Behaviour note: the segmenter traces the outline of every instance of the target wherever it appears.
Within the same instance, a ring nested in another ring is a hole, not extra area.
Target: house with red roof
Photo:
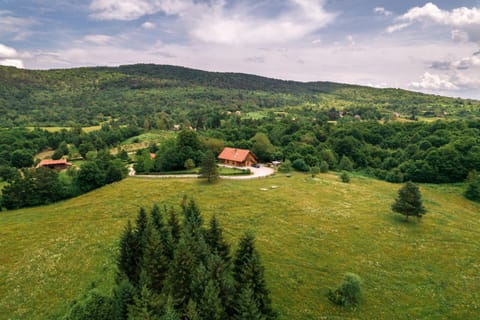
[[[35,168],[36,168],[46,167],[47,168],[59,170],[68,169],[72,164],[66,161],[68,160],[64,159],[54,160],[48,159],[44,159],[39,162]]]
[[[234,148],[225,147],[218,157],[220,163],[225,165],[238,166],[242,167],[251,166],[259,162],[256,157],[250,150]]]

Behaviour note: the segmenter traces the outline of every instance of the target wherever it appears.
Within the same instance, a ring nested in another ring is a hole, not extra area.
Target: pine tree
[[[236,320],[265,320],[265,317],[261,313],[254,298],[254,294],[252,289],[248,287],[243,288],[240,293],[237,300],[237,307],[236,314],[234,318]]]
[[[138,266],[138,262],[137,258],[138,254],[138,246],[137,239],[132,228],[130,221],[128,221],[126,228],[121,236],[119,245],[120,249],[119,255],[117,261],[117,265],[119,273],[120,280],[124,274],[131,283],[137,283]]]
[[[212,280],[209,280],[205,288],[202,296],[199,302],[198,307],[200,316],[204,319],[215,320],[220,320],[225,319],[225,315],[224,311],[219,295],[219,291],[218,289]]]
[[[168,224],[171,236],[172,239],[174,244],[177,244],[179,242],[181,235],[181,229],[179,220],[177,215],[174,209],[172,207],[169,212],[169,215]]]
[[[130,283],[128,280],[124,279],[114,288],[113,293],[113,301],[112,305],[113,313],[113,318],[116,320],[128,320],[128,306],[133,304],[136,290]]]
[[[184,215],[183,228],[184,233],[190,233],[198,242],[202,236],[203,238],[203,230],[202,228],[203,220],[201,216],[200,211],[195,201],[192,198],[188,203],[183,212]]]
[[[214,254],[209,256],[207,263],[207,268],[209,277],[214,283],[217,287],[219,291],[219,296],[223,307],[226,313],[228,319],[235,314],[235,293],[236,291],[235,284],[230,267],[220,256]]]
[[[191,299],[190,299],[187,305],[187,308],[185,318],[188,320],[200,320],[202,319],[199,314],[197,308],[197,304]]]
[[[163,315],[160,319],[163,320],[180,320],[180,317],[176,311],[174,307],[173,299],[170,295],[167,300],[167,302],[165,306],[165,311]]]
[[[217,220],[215,214],[211,219],[209,223],[209,230],[208,228],[205,235],[205,239],[212,252],[213,253],[219,255],[227,264],[230,260],[230,247],[223,238],[223,231]]]
[[[219,177],[219,172],[214,154],[210,151],[205,157],[201,164],[200,171],[200,175],[205,178],[207,178],[208,183],[214,183],[218,181]]]
[[[193,254],[188,240],[183,237],[179,242],[176,248],[174,258],[172,262],[172,266],[169,271],[166,283],[168,293],[171,297],[176,310],[181,314],[185,314],[187,304],[192,294],[191,288],[192,278],[197,264],[197,260],[194,254]]]
[[[253,297],[257,304],[260,313],[268,319],[275,319],[276,315],[271,306],[271,302],[264,275],[264,268],[261,263],[258,253],[255,248],[254,241],[254,236],[250,233],[246,233],[240,240],[233,263],[234,264],[233,271],[237,286],[237,294],[239,294],[247,287],[251,288],[253,292]]]
[[[160,231],[164,228],[163,219],[159,206],[156,204],[154,204],[154,205],[151,212],[151,217],[152,223],[158,231]]]
[[[139,296],[134,298],[134,303],[129,306],[128,316],[128,320],[153,320],[158,319],[156,315],[160,307],[158,304],[160,300],[158,299],[156,295],[151,292],[148,288],[144,286],[141,290]]]
[[[148,225],[146,232],[147,236],[143,256],[141,263],[141,283],[154,292],[160,294],[163,288],[170,261],[166,256],[165,252],[165,248],[160,238],[159,233],[155,227]]]
[[[417,216],[415,217],[420,218],[427,212],[422,203],[421,194],[418,186],[411,182],[407,182],[398,192],[398,197],[392,205],[392,211],[405,215],[407,222],[409,216]]]

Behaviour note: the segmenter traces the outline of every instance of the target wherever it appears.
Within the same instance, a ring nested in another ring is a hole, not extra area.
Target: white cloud
[[[470,76],[457,72],[450,74],[444,75],[436,74],[432,74],[426,71],[421,78],[419,82],[412,82],[408,87],[419,90],[428,90],[436,92],[449,91],[454,91],[474,89],[478,89],[480,86],[480,78],[477,76]]]
[[[0,59],[0,65],[5,66],[11,66],[19,68],[24,68],[23,61],[19,59]]]
[[[100,20],[133,20],[146,15],[151,15],[159,12],[163,12],[169,15],[175,15],[184,12],[195,5],[193,1],[183,0],[120,0],[91,0],[90,8],[93,12],[90,17]]]
[[[13,48],[6,46],[0,43],[0,58],[10,58],[15,57],[18,55],[17,51]]]
[[[476,7],[468,8],[464,7],[456,8],[450,11],[440,9],[437,5],[430,2],[421,7],[416,7],[412,8],[404,14],[396,18],[396,23],[386,29],[390,33],[404,29],[416,23],[431,23],[441,25],[449,26],[457,29],[457,36],[458,34],[458,30],[462,30],[469,33],[471,35],[480,28],[480,9]]]
[[[460,42],[465,42],[469,41],[469,37],[468,32],[462,30],[456,29],[455,29],[451,31],[451,37],[453,41]]]
[[[153,29],[157,26],[154,23],[150,22],[146,21],[148,22],[144,22],[142,25],[142,28],[149,30],[149,29]]]
[[[27,32],[28,28],[37,23],[34,19],[30,18],[24,18],[13,16],[12,12],[4,10],[0,10],[0,35],[4,35],[6,34],[13,33],[23,37],[29,34],[29,32]]]
[[[333,21],[336,15],[328,12],[324,9],[324,0],[287,0],[288,7],[282,12],[275,16],[263,16],[256,8],[244,3],[235,5],[227,4],[227,0],[213,0],[209,2],[200,2],[185,0],[168,0],[164,1],[156,0],[149,1],[145,0],[92,0],[90,7],[94,12],[91,16],[97,19],[108,20],[133,20],[145,15],[154,14],[159,12],[176,17],[187,30],[192,39],[202,42],[235,45],[274,43],[281,43],[299,39],[320,29]]]
[[[432,74],[426,71],[421,78],[419,82],[412,82],[409,87],[420,90],[432,90],[436,91],[443,90],[456,90],[459,88],[454,84],[447,78],[441,76],[437,74]]]
[[[99,34],[94,34],[96,35],[87,35],[83,37],[83,41],[99,45],[104,45],[110,43],[113,39],[111,36]]]
[[[387,16],[391,16],[393,14],[392,12],[387,10],[383,7],[378,7],[374,8],[373,12],[379,15]]]

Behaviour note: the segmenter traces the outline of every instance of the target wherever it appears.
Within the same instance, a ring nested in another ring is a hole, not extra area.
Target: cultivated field
[[[140,206],[150,207],[154,201],[178,206],[184,194],[192,196],[197,200],[206,220],[213,214],[217,215],[229,240],[235,240],[247,229],[255,231],[275,309],[282,319],[477,319],[480,311],[480,205],[463,200],[461,186],[421,186],[425,206],[429,211],[420,223],[413,219],[408,223],[390,211],[390,206],[400,186],[354,175],[350,184],[343,184],[334,174],[320,175],[314,180],[307,175],[295,174],[290,178],[279,175],[264,179],[244,181],[222,181],[215,185],[208,185],[196,179],[148,179],[130,178],[74,199],[48,206],[0,213],[0,319],[41,319],[60,314],[67,308],[67,304],[80,295],[94,282],[101,290],[109,290],[114,274],[113,266],[118,238],[127,220],[135,217]],[[355,309],[346,310],[331,305],[325,296],[327,288],[338,286],[345,272],[356,272],[363,280],[364,297],[361,305]]]

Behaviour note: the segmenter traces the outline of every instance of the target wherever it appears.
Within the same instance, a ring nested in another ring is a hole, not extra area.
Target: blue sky
[[[72,67],[142,63],[172,64],[213,71],[243,72],[284,79],[304,81],[324,80],[384,87],[396,87],[432,93],[480,99],[480,0],[443,1],[329,0],[58,0],[0,0],[0,64],[33,69],[68,68]]]

